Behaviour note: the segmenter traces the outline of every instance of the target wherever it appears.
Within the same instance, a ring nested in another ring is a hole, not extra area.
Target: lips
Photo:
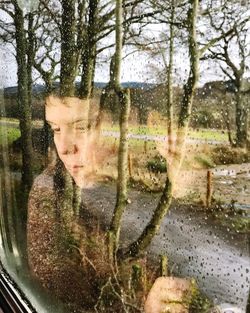
[[[73,165],[69,166],[66,166],[67,169],[72,172],[75,172],[83,168],[85,166],[81,165]]]

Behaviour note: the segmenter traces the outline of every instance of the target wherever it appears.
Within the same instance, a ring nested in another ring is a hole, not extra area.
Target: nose
[[[68,134],[66,133],[64,134],[60,134],[60,135],[55,141],[57,149],[60,155],[61,154],[65,155],[70,154],[75,154],[77,151],[77,146],[75,143],[74,137],[72,134]]]

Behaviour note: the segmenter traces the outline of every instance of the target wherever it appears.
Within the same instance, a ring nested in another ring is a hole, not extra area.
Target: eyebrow
[[[74,124],[81,122],[86,121],[88,120],[85,119],[77,119],[72,121],[71,121],[65,124],[69,125]],[[51,125],[57,125],[57,123],[47,120],[47,123]]]

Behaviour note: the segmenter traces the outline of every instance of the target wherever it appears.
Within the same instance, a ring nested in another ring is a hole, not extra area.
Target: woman
[[[35,276],[47,290],[67,304],[67,310],[74,312],[86,312],[87,309],[92,310],[101,303],[104,288],[109,281],[111,292],[114,287],[111,278],[115,278],[115,288],[119,288],[123,297],[124,286],[119,286],[115,271],[108,259],[107,248],[104,231],[100,231],[98,221],[82,203],[81,189],[90,185],[96,156],[100,157],[101,152],[95,144],[96,139],[93,122],[90,117],[88,101],[72,97],[63,97],[49,96],[46,100],[46,119],[53,132],[55,146],[58,157],[56,163],[45,170],[35,181],[30,194],[28,216],[28,253],[30,267]],[[176,288],[184,295],[191,284],[180,279],[170,279],[162,277],[157,279],[149,294],[145,307],[145,313],[153,313],[172,312],[170,307],[166,307],[167,294]],[[120,308],[115,301],[106,295],[106,302],[105,312],[120,312]],[[134,295],[125,295],[132,299],[131,307],[135,304],[141,304],[146,292],[139,289],[137,300]],[[122,269],[123,273],[131,269],[125,264]],[[127,272],[124,279],[129,284],[129,276]],[[185,312],[182,305],[180,312]],[[123,300],[119,299],[123,306]],[[111,303],[109,308],[106,304]]]
[[[35,277],[39,279],[43,286],[68,305],[74,311],[93,307],[99,289],[94,278],[98,276],[99,282],[104,279],[103,266],[106,262],[106,254],[104,242],[104,236],[99,236],[98,221],[87,211],[82,202],[80,189],[90,184],[90,176],[93,167],[91,163],[93,152],[93,137],[89,116],[89,106],[88,101],[75,98],[49,96],[46,100],[46,120],[50,125],[54,135],[54,141],[58,157],[56,163],[51,165],[40,175],[36,179],[31,190],[29,200],[27,235],[29,265]],[[99,243],[98,258],[94,257],[97,247],[91,249],[92,256],[88,255],[86,245],[94,240]],[[89,258],[98,259],[94,264]],[[103,250],[101,254],[99,249]]]

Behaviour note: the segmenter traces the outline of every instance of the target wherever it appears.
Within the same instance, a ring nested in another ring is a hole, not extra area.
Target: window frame
[[[31,305],[27,299],[21,291],[17,284],[13,282],[13,281],[7,272],[2,266],[0,263],[0,302],[2,307],[0,308],[2,309],[4,313],[33,313],[37,312]]]

